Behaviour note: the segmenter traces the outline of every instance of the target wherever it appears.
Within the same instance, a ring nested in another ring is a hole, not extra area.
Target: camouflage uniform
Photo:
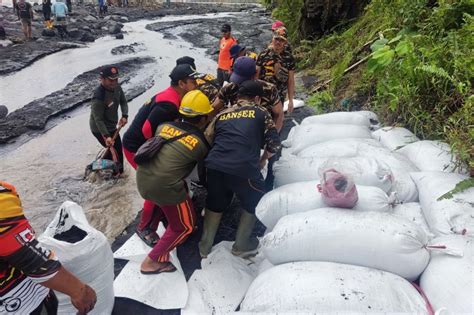
[[[277,54],[271,46],[260,53],[257,59],[256,65],[260,67],[260,79],[275,84],[278,90],[281,102],[284,102],[287,93],[288,87],[289,71],[294,71],[296,67],[295,61],[290,49],[286,49],[281,54]]]
[[[216,78],[213,75],[209,74],[205,74],[207,75],[202,78],[200,78],[196,80],[198,86],[198,90],[199,90],[205,94],[209,99],[211,103],[213,102],[215,98],[218,94],[220,86],[219,85]]]
[[[262,80],[255,80],[262,84],[263,89],[264,93],[261,99],[260,106],[266,109],[272,115],[273,107],[276,106],[280,102],[280,98],[277,89],[274,84],[269,83]],[[237,100],[238,85],[235,83],[231,83],[221,88],[217,95],[217,96],[225,105],[229,104],[236,104]]]

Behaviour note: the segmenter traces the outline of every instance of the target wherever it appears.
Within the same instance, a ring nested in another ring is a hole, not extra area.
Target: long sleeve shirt
[[[67,5],[61,2],[55,2],[52,6],[52,14],[56,16],[57,17],[66,17],[67,13],[68,15],[68,10]]]
[[[90,124],[90,128],[93,133],[99,133],[106,137],[110,137],[114,132],[118,123],[119,118],[118,115],[118,108],[120,105],[122,117],[128,117],[128,104],[126,98],[122,89],[119,84],[113,91],[106,90],[101,84],[96,90],[94,94],[91,107]]]

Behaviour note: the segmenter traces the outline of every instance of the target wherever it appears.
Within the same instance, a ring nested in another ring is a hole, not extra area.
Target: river
[[[15,185],[21,197],[26,214],[36,231],[40,233],[52,219],[59,205],[66,200],[75,201],[83,207],[91,224],[104,233],[111,240],[121,233],[124,228],[133,221],[143,202],[136,190],[135,172],[127,163],[124,176],[115,183],[108,181],[87,182],[82,180],[85,166],[92,161],[101,147],[89,131],[89,107],[82,107],[68,113],[69,119],[56,118],[54,124],[49,124],[49,130],[34,137],[26,136],[20,137],[15,144],[0,146],[0,178]],[[156,63],[146,68],[128,84],[133,85],[149,83],[153,79],[153,87],[129,103],[130,115],[132,119],[142,104],[156,93],[170,85],[168,76],[178,57],[188,55],[196,59],[198,72],[215,73],[215,62],[206,55],[204,49],[195,48],[190,44],[181,39],[167,39],[160,33],[147,30],[145,26],[153,21],[142,20],[125,24],[125,40],[119,41],[111,37],[104,37],[83,48],[66,50],[48,56],[20,71],[8,76],[0,77],[0,103],[6,104],[10,111],[22,106],[35,99],[40,98],[61,89],[78,75],[104,64],[121,61],[131,57],[142,56],[150,56],[156,58]],[[113,47],[138,43],[143,50],[132,55],[112,55],[110,51]],[[181,16],[179,17],[165,17],[158,20],[167,21],[186,19],[203,18],[203,16]],[[227,14],[215,14],[204,16],[208,18],[223,17]],[[58,64],[64,64],[64,67],[53,67]],[[19,90],[23,93],[14,93]]]

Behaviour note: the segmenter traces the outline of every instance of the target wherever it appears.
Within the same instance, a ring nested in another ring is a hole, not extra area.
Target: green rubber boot
[[[222,217],[222,213],[215,212],[205,209],[204,221],[202,234],[201,239],[198,245],[201,258],[206,258],[211,251],[215,236],[219,226]]]
[[[243,258],[252,256],[256,255],[259,242],[257,238],[251,236],[254,227],[257,220],[255,214],[251,214],[246,211],[243,211],[240,220],[238,228],[236,234],[236,239],[233,245],[232,250],[232,254]]]

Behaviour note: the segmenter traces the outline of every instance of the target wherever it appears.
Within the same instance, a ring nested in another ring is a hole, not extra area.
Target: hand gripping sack
[[[319,143],[336,139],[353,138],[371,138],[371,134],[369,128],[364,126],[339,124],[325,125],[327,124],[310,124],[306,125],[296,126],[291,138],[284,141],[281,143],[286,147],[291,147],[293,153],[296,154],[309,146]]]
[[[327,206],[334,207],[346,208],[350,209],[354,207],[358,200],[358,196],[356,187],[353,181],[349,176],[339,172],[333,169],[320,170],[321,176],[321,183],[317,188],[321,192],[323,201]]]
[[[428,314],[426,303],[417,291],[408,281],[394,274],[364,267],[326,262],[294,262],[273,267],[265,271],[256,278],[250,286],[241,305],[240,311],[251,313],[286,313],[293,314],[297,313],[312,314],[316,312],[322,314],[364,314],[368,313],[381,314]]]
[[[265,257],[273,264],[280,264],[295,261],[328,261],[362,266],[386,271],[396,274],[409,280],[414,280],[422,273],[429,261],[429,252],[425,247],[428,241],[428,237],[421,228],[405,219],[387,213],[373,212],[358,212],[345,209],[329,208],[323,208],[315,210],[289,215],[280,219],[272,231],[264,236],[262,246]]]
[[[271,231],[280,218],[286,215],[296,213],[327,207],[327,205],[323,202],[321,193],[319,193],[317,187],[320,181],[306,181],[285,185],[277,188],[265,194],[261,199],[256,208],[256,215],[261,222]],[[391,210],[393,200],[390,200],[386,193],[379,188],[368,186],[356,185],[358,196],[358,201],[352,210],[359,211],[366,211],[387,212]]]
[[[401,148],[411,143],[419,141],[419,139],[412,132],[405,128],[397,127],[384,127],[373,132],[372,137],[380,142],[382,145],[390,150],[396,150]]]
[[[452,250],[456,250],[462,253],[462,257],[451,255],[441,251],[440,252],[432,251],[430,262],[420,278],[420,285],[426,295],[430,301],[437,314],[474,314],[473,295],[474,285],[473,281],[474,251],[474,240],[468,237],[459,235],[449,235],[440,237],[433,240],[432,243]]]
[[[54,251],[57,255],[59,260],[63,266],[82,281],[92,287],[95,291],[97,295],[97,302],[93,310],[87,314],[111,314],[114,304],[114,292],[113,288],[114,274],[114,265],[113,254],[105,236],[99,231],[90,226],[85,216],[82,208],[74,202],[67,201],[62,204],[53,220],[48,226],[45,231],[40,237],[39,240],[45,247]],[[59,303],[58,308],[58,314],[76,314],[77,310],[71,303],[69,296],[56,291],[57,298]]]
[[[378,187],[387,192],[392,188],[393,175],[389,167],[384,162],[376,160],[375,158],[358,156],[349,158],[302,158],[294,157],[282,158],[274,164],[275,188],[287,184],[304,181],[320,180],[319,168],[334,168],[343,173],[350,174],[357,185],[371,186]]]
[[[445,194],[453,190],[458,183],[469,177],[454,173],[436,172],[419,172],[410,174],[417,186],[419,193],[421,206],[425,218],[432,233],[438,236],[452,234],[464,234],[474,237],[474,188],[472,187],[460,192],[453,194],[452,197],[442,198]]]

